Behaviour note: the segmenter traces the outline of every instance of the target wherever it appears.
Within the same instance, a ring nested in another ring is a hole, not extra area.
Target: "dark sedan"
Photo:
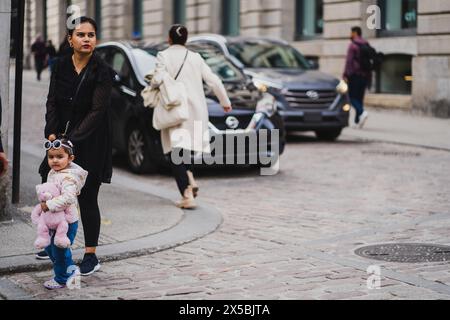
[[[263,95],[247,78],[243,73],[225,58],[215,57],[205,59],[211,68],[221,77],[229,93],[234,109],[232,113],[225,114],[218,102],[212,99],[207,99],[210,118],[209,126],[213,151],[210,155],[192,154],[192,161],[196,164],[223,165],[227,164],[236,165],[253,165],[264,166],[278,160],[278,156],[283,152],[285,143],[285,135],[282,118],[277,112],[275,103],[271,105],[267,103],[267,95],[263,100]],[[163,154],[159,132],[151,126],[153,110],[149,108],[145,108],[140,93],[147,84],[145,80],[145,75],[155,68],[156,58],[149,52],[148,48],[137,47],[125,42],[110,42],[98,46],[97,52],[114,70],[118,75],[113,91],[111,111],[113,124],[113,148],[119,153],[127,155],[128,163],[131,170],[137,173],[154,171],[160,166],[167,166],[169,159]],[[259,135],[265,128],[269,133],[268,138],[263,138]],[[245,145],[245,150],[239,147],[239,141]],[[278,137],[277,142],[272,137],[272,132],[277,132],[273,136]],[[250,145],[252,141],[256,143],[256,148]],[[257,140],[251,140],[255,136]]]
[[[314,131],[320,139],[333,140],[337,138],[348,124],[350,107],[347,95],[347,88],[346,84],[332,76],[321,72],[311,70],[310,65],[301,53],[284,41],[265,38],[243,37],[226,37],[219,35],[208,34],[190,37],[189,44],[195,44],[208,45],[215,48],[231,59],[235,65],[244,70],[246,74],[253,78],[255,85],[268,91],[275,96],[280,103],[279,110],[285,122],[286,131]]]

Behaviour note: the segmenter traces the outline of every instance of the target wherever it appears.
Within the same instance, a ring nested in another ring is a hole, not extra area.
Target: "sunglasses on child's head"
[[[53,142],[49,140],[46,140],[44,143],[44,148],[47,152],[48,151],[51,149],[55,149],[57,150],[63,147],[68,148],[70,151],[71,154],[73,150],[73,144],[69,141],[66,142],[68,143],[65,143],[60,140],[54,140]]]

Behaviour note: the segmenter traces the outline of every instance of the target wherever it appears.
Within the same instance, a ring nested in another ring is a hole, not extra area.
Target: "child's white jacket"
[[[51,212],[65,211],[69,213],[67,216],[68,223],[73,223],[79,220],[79,208],[77,198],[85,184],[88,172],[73,162],[67,168],[58,172],[52,170],[49,172],[47,182],[56,184],[60,189],[61,195],[45,203]]]

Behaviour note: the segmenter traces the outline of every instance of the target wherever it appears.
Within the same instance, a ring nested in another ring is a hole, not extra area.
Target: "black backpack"
[[[379,70],[383,61],[384,55],[383,53],[379,52],[376,51],[371,45],[367,43],[363,44],[355,42],[352,43],[356,44],[360,49],[360,65],[362,70],[368,72]]]

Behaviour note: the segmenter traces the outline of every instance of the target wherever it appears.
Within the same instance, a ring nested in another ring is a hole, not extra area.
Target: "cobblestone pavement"
[[[355,255],[353,250],[366,245],[395,242],[408,243],[425,243],[449,245],[450,215],[450,152],[380,143],[369,143],[348,139],[333,143],[320,143],[310,138],[290,137],[290,142],[281,163],[281,171],[277,176],[261,177],[258,170],[245,169],[203,170],[198,174],[201,187],[199,198],[223,212],[224,222],[218,231],[202,239],[180,247],[147,256],[103,264],[100,272],[82,280],[81,289],[52,292],[44,290],[41,284],[51,276],[51,272],[17,274],[7,277],[38,299],[280,299],[450,299],[450,264],[441,262],[412,264],[387,263],[365,259]],[[163,175],[150,175],[135,178],[165,188],[176,188],[171,177]],[[367,268],[373,265],[381,267],[381,288],[369,291]]]

